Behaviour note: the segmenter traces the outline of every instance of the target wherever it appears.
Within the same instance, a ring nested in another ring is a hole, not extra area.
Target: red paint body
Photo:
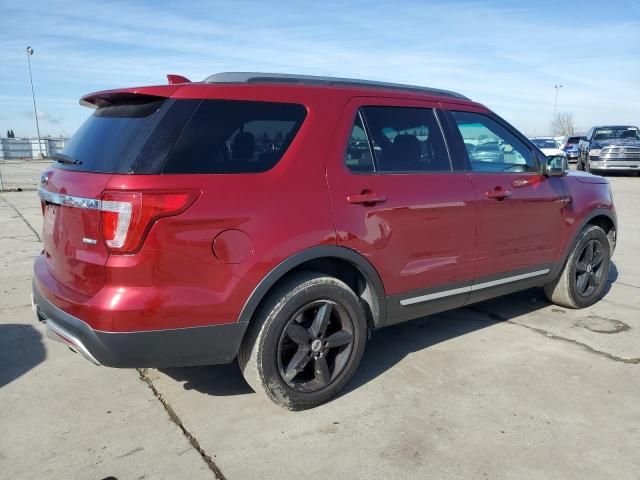
[[[109,332],[128,332],[235,323],[246,302],[263,278],[284,260],[301,251],[321,245],[339,245],[358,252],[370,262],[380,276],[387,296],[460,282],[542,264],[554,264],[562,258],[582,219],[595,209],[614,210],[607,183],[582,183],[579,176],[547,177],[537,173],[515,174],[492,173],[354,174],[345,167],[343,156],[356,112],[362,105],[386,105],[435,108],[440,106],[487,113],[486,108],[470,101],[370,88],[342,88],[282,85],[214,85],[199,83],[111,91],[88,95],[83,101],[98,104],[124,92],[149,94],[180,99],[236,99],[304,104],[308,114],[289,149],[273,169],[260,174],[126,175],[75,172],[54,168],[48,171],[47,191],[99,200],[103,190],[144,191],[195,189],[200,195],[184,213],[155,221],[138,251],[132,254],[111,254],[101,239],[99,212],[63,206],[46,206],[43,236],[44,250],[35,263],[35,284],[45,298],[62,310],[86,322],[92,329]],[[364,193],[385,197],[379,204],[351,203],[347,197]],[[497,189],[510,190],[511,198],[502,201],[485,195]],[[81,243],[83,236],[100,240],[94,245]]]

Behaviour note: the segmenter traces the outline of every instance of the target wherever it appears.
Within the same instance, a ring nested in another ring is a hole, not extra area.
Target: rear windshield
[[[297,133],[306,115],[305,106],[294,104],[224,100],[178,100],[149,97],[148,101],[131,104],[101,107],[93,113],[71,139],[62,153],[67,161],[59,164],[60,168],[82,171],[125,174],[192,173],[244,173],[263,172],[273,167],[281,158]]]
[[[145,97],[145,99],[135,104],[129,104],[109,106],[98,108],[93,113],[76,132],[66,145],[62,153],[76,164],[61,164],[61,168],[84,171],[112,173],[128,173],[131,162],[129,156],[133,145],[144,133],[148,128],[152,119],[157,116],[165,100],[154,97]]]
[[[539,148],[551,149],[555,149],[559,147],[558,146],[557,144],[554,140],[544,139],[531,139],[532,143],[535,145]]]

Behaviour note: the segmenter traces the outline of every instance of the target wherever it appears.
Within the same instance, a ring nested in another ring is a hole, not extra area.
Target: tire
[[[253,320],[238,353],[238,363],[245,378],[254,391],[262,393],[274,403],[290,410],[303,410],[320,405],[335,397],[350,379],[359,365],[365,346],[367,335],[367,325],[364,311],[355,293],[343,282],[333,277],[313,272],[302,272],[294,274],[277,287],[268,297]]]
[[[597,226],[589,225],[581,232],[578,240],[570,254],[559,276],[544,287],[545,294],[551,302],[564,307],[577,309],[591,306],[601,298],[605,289],[610,267],[611,248],[609,240],[604,230]],[[589,256],[589,248],[593,249]]]

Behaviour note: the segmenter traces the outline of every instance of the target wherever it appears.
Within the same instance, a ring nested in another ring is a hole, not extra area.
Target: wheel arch
[[[580,234],[588,225],[594,225],[603,229],[607,235],[610,243],[611,253],[614,251],[617,239],[617,222],[614,214],[611,210],[599,208],[592,211],[583,219],[579,226],[575,231],[567,247],[564,251],[560,260],[557,264],[556,270],[554,273],[554,277],[558,276],[561,272],[570,254],[573,250],[579,240]]]
[[[295,253],[280,263],[274,268],[260,281],[247,300],[238,318],[238,322],[250,322],[257,310],[275,286],[295,272],[307,270],[320,272],[333,276],[347,283],[360,299],[366,315],[369,328],[374,329],[384,324],[386,317],[386,296],[382,281],[377,271],[366,258],[356,251],[344,247],[332,245],[314,247]]]

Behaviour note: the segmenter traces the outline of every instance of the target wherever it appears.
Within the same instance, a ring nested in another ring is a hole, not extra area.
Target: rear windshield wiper
[[[78,165],[82,164],[82,161],[73,158],[64,154],[60,153],[55,153],[50,156],[56,161],[65,164]]]

